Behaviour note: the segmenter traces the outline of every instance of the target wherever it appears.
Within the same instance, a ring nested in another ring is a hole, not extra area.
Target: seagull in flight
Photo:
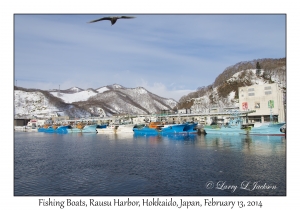
[[[114,25],[118,19],[131,19],[136,17],[130,16],[115,16],[113,17],[104,17],[99,19],[93,20],[87,23],[92,23],[104,20],[109,20],[111,21],[111,25]]]

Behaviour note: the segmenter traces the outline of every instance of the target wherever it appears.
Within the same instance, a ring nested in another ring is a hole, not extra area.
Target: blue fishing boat
[[[50,126],[43,131],[46,133],[56,133],[56,131],[57,127],[55,126]]]
[[[97,124],[93,124],[95,125],[78,125],[75,127],[73,127],[67,128],[67,132],[70,133],[95,133],[97,132],[96,127],[97,129]]]
[[[57,133],[64,134],[68,133],[67,129],[72,127],[69,125],[60,126],[54,125],[48,125],[43,127],[42,127],[38,129],[38,132],[51,133]]]
[[[45,130],[45,128],[44,127],[40,127],[39,129],[38,127],[38,132],[44,132]]]
[[[262,124],[254,124],[253,128],[252,126],[248,127],[250,129],[246,129],[241,133],[248,135],[259,135],[276,136],[283,136],[286,134],[282,132],[281,132],[280,128],[284,125],[286,124],[284,123],[264,123]]]
[[[150,123],[149,125],[139,126],[135,126],[133,129],[134,134],[147,135],[166,135],[183,134],[188,134],[187,131],[184,131],[186,124],[174,124],[162,125],[155,123]]]
[[[43,125],[42,127],[38,128],[38,132],[45,132],[50,125],[48,124]]]
[[[204,126],[204,131],[205,129],[206,134],[215,134],[232,135],[240,135],[242,132],[244,127],[242,125],[242,119],[238,117],[232,117],[229,122],[224,125],[216,125]]]

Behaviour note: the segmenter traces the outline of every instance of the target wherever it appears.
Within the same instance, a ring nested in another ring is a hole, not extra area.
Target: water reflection
[[[197,134],[183,135],[185,134],[171,135],[146,135],[134,134],[134,138],[137,140],[145,140],[150,142],[148,143],[155,144],[163,143],[166,144],[166,143],[187,142],[195,141],[198,139],[198,135]]]
[[[286,154],[286,140],[284,136],[256,136],[238,135],[234,136],[222,135],[202,135],[198,137],[197,146],[215,149],[229,150],[236,151],[241,151],[245,153],[249,153],[249,154],[254,152],[260,155],[270,155],[274,153],[274,152],[282,154]]]

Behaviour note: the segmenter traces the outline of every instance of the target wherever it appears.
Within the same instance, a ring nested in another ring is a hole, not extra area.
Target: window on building
[[[263,89],[267,90],[271,90],[271,86],[268,86]]]
[[[249,88],[248,91],[254,91],[254,88]]]
[[[265,95],[271,95],[272,93],[272,91],[265,91]]]
[[[254,96],[256,94],[252,93],[248,93],[248,96]]]

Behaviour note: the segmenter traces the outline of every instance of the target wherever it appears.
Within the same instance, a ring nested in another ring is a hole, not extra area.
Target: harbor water
[[[51,134],[35,132],[16,132],[14,134],[14,196],[21,196],[126,196],[243,196],[247,195],[251,196],[286,195],[286,138],[282,136],[208,135],[201,135],[195,134],[187,136],[182,135],[174,136],[140,136],[132,134],[103,134],[85,133],[63,134]]]

